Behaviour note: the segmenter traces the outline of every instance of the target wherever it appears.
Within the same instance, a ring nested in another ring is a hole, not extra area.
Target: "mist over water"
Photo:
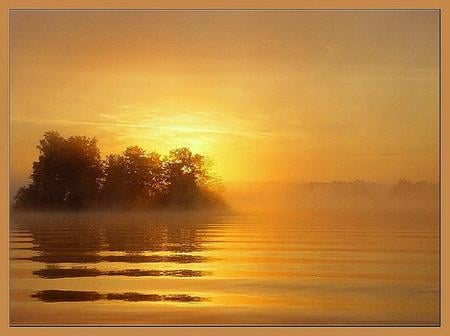
[[[84,212],[37,213],[31,212],[13,212],[11,218],[10,242],[11,298],[11,323],[15,325],[32,324],[294,324],[302,325],[319,324],[433,325],[438,323],[439,284],[438,279],[439,232],[437,185],[424,183],[388,185],[354,182],[323,184],[247,184],[228,186],[226,198],[231,208],[219,211]]]

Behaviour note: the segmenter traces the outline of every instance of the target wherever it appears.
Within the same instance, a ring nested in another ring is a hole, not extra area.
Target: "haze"
[[[11,95],[11,166],[13,186],[25,184],[38,153],[35,147],[45,130],[58,130],[63,136],[76,135],[96,136],[103,155],[122,152],[128,145],[138,144],[149,151],[166,152],[174,147],[187,146],[194,151],[210,156],[215,162],[215,171],[227,182],[288,182],[353,180],[357,179],[379,182],[394,182],[401,178],[436,182],[438,178],[438,70],[438,11],[260,12],[236,11],[185,12],[157,11],[132,12],[44,11],[14,11],[10,17]]]

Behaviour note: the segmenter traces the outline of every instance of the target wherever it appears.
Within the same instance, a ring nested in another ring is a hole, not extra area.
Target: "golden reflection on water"
[[[11,324],[18,324],[295,324],[434,324],[438,322],[438,229],[436,215],[428,213],[411,216],[392,213],[366,215],[350,214],[343,216],[313,215],[253,216],[185,213],[181,214],[13,214],[10,236],[11,258]]]

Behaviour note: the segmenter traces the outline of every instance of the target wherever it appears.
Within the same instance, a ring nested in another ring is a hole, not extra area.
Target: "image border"
[[[302,332],[302,328],[308,328],[308,334],[325,329],[329,331],[336,330],[347,330],[346,334],[353,329],[361,335],[377,330],[383,333],[391,328],[397,334],[405,328],[410,332],[417,328],[423,330],[426,335],[437,335],[447,328],[445,311],[447,311],[448,299],[442,296],[447,293],[445,289],[446,270],[443,261],[448,260],[446,252],[448,248],[445,241],[443,219],[448,218],[448,210],[444,209],[444,200],[448,198],[448,186],[442,172],[448,172],[448,163],[442,149],[448,148],[444,140],[449,140],[443,121],[448,120],[448,115],[442,110],[444,97],[442,90],[444,75],[448,70],[447,65],[443,63],[444,42],[442,37],[444,6],[442,1],[402,1],[399,7],[389,8],[388,4],[395,1],[356,1],[361,7],[340,6],[345,2],[337,1],[323,1],[320,5],[329,5],[324,7],[316,7],[313,1],[308,2],[310,8],[304,8],[306,1],[258,1],[264,4],[272,3],[272,6],[256,6],[256,2],[250,1],[226,2],[230,5],[220,5],[223,1],[214,1],[214,7],[206,8],[200,6],[211,5],[213,1],[188,1],[196,5],[185,7],[186,1],[164,1],[165,6],[158,5],[161,1],[125,1],[69,1],[61,4],[61,1],[10,1],[5,8],[1,7],[1,41],[2,79],[6,68],[7,84],[4,91],[2,86],[0,97],[1,104],[6,101],[7,113],[2,109],[0,134],[2,135],[0,157],[2,162],[0,183],[2,187],[0,214],[4,225],[1,237],[2,250],[1,257],[4,265],[9,265],[9,179],[9,140],[10,124],[9,97],[9,14],[13,11],[45,10],[56,11],[66,10],[75,11],[107,10],[120,11],[134,11],[138,10],[159,11],[301,11],[388,11],[396,10],[421,11],[439,11],[439,206],[439,325],[422,325],[404,324],[400,325],[366,324],[325,324],[290,324],[286,325],[232,324],[222,325],[218,324],[184,325],[173,324],[155,325],[118,324],[110,325],[21,325],[9,326],[9,267],[1,270],[1,299],[2,303],[0,334],[10,335],[41,334],[51,335],[54,329],[64,328],[64,334],[71,334],[75,329],[85,333],[90,329],[96,329],[96,335],[104,332],[110,334],[112,330],[119,327],[119,332],[132,329],[144,331],[148,328],[157,328],[158,332],[165,330],[164,334],[181,334],[186,335],[186,330],[198,335],[201,328],[221,330],[220,335],[227,328],[227,334],[235,334],[241,328],[246,328],[244,332],[249,332],[249,328],[255,328],[259,335],[262,331],[282,329],[284,334],[288,334],[293,329],[296,334]],[[4,22],[5,12],[8,19],[6,29],[7,33],[6,56],[4,50]],[[385,7],[371,8],[376,3]],[[424,6],[409,8],[411,4]],[[289,6],[280,6],[284,3],[289,3]],[[254,6],[244,5],[255,2]],[[290,7],[293,3],[297,3],[296,7]],[[141,6],[133,5],[140,2]],[[4,276],[5,270],[7,282]],[[440,7],[435,5],[441,3]],[[448,31],[448,26],[444,28]]]

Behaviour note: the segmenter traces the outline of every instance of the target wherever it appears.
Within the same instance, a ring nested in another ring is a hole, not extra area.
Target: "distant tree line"
[[[390,195],[397,198],[409,198],[413,197],[417,199],[418,198],[424,198],[432,196],[438,197],[439,193],[439,187],[437,183],[432,183],[424,181],[412,182],[405,179],[400,179],[398,183],[393,186],[390,191]]]
[[[148,154],[141,148],[137,146],[128,147],[122,154],[109,155],[102,161],[96,139],[83,136],[62,137],[58,132],[50,131],[44,134],[37,147],[40,152],[38,160],[34,162],[30,182],[27,186],[20,188],[15,198],[15,206],[19,209],[81,209],[109,207],[124,209],[144,209],[170,207],[192,208],[207,206],[223,206],[224,202],[220,194],[221,186],[220,181],[211,172],[211,161],[199,154],[194,154],[187,148],[179,148],[172,150],[166,157],[154,152]]]

